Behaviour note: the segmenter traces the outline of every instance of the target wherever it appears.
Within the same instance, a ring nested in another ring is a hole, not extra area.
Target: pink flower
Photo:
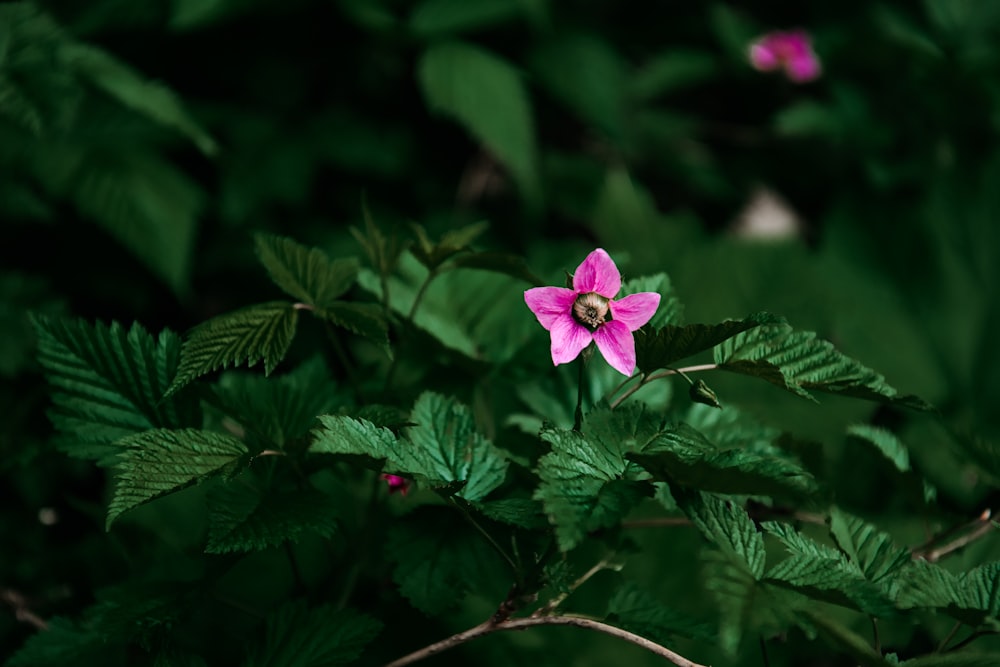
[[[621,288],[621,276],[615,264],[604,249],[596,249],[587,256],[573,275],[573,289],[554,287],[539,287],[525,291],[525,301],[543,327],[550,332],[552,361],[556,365],[567,363],[573,360],[593,341],[606,360],[614,369],[627,376],[632,374],[636,364],[634,332],[649,321],[659,305],[660,295],[652,292],[636,293],[614,301]]]
[[[801,29],[785,32],[770,32],[751,44],[749,48],[749,59],[754,68],[761,71],[772,71],[782,67],[790,80],[797,83],[812,81],[820,76],[821,70],[819,59],[813,50],[810,35]]]
[[[411,483],[409,479],[391,474],[382,474],[380,478],[387,482],[390,494],[397,492],[404,496],[408,493]]]

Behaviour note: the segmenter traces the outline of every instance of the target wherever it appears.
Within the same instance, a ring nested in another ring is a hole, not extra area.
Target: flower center
[[[575,320],[593,331],[612,318],[610,312],[608,299],[598,294],[592,292],[578,295],[571,310]]]

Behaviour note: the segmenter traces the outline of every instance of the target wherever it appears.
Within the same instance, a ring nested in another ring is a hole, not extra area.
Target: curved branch
[[[403,667],[440,653],[459,645],[494,632],[512,630],[520,630],[543,625],[566,625],[594,630],[630,642],[670,661],[679,667],[707,667],[691,661],[677,653],[645,638],[620,628],[590,618],[564,614],[511,619],[498,623],[490,619],[472,628],[420,649],[389,663],[384,667]]]

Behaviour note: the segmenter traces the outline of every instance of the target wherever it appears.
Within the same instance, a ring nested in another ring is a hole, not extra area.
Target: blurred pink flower
[[[608,363],[617,371],[627,376],[632,374],[636,364],[634,332],[649,321],[659,305],[660,295],[652,292],[637,293],[614,300],[621,288],[621,276],[614,262],[603,249],[594,249],[579,266],[573,276],[573,289],[556,287],[539,287],[525,291],[525,301],[543,327],[550,332],[552,361],[556,365],[567,363],[573,360],[593,341]]]
[[[779,31],[768,33],[751,44],[749,48],[749,58],[753,67],[760,71],[772,71],[782,67],[790,80],[797,83],[804,83],[818,78],[821,73],[821,66],[818,57],[812,48],[811,39],[808,33],[802,30],[794,30],[786,32]]]
[[[409,479],[391,474],[382,474],[380,478],[387,482],[390,494],[397,492],[404,496],[408,493],[411,483]]]

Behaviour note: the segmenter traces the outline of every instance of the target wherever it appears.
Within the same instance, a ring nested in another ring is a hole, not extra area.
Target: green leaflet
[[[570,430],[546,429],[541,432],[542,439],[551,444],[552,450],[538,460],[538,474],[542,482],[533,496],[542,502],[551,522],[555,524],[559,547],[568,552],[582,541],[587,532],[616,524],[643,498],[652,494],[652,485],[633,476],[625,476],[629,463],[624,457],[625,449],[617,440],[605,441]]]
[[[181,347],[178,337],[167,329],[156,339],[135,323],[127,332],[119,323],[91,325],[82,320],[61,319],[36,315],[33,320],[38,339],[38,359],[52,388],[54,406],[50,413],[53,424],[65,435],[59,447],[71,456],[96,460],[103,465],[108,465],[119,447],[113,443],[124,437],[156,428],[180,428],[199,424],[201,417],[197,402],[191,397],[164,397],[168,386],[178,367]]]
[[[418,243],[410,249],[413,254],[428,270],[434,270],[446,261],[462,251],[467,250],[472,242],[488,229],[489,223],[482,221],[446,232],[437,243],[432,242],[421,225],[415,223],[411,225],[417,237]]]
[[[301,302],[318,307],[327,307],[351,288],[360,268],[355,258],[331,260],[321,249],[307,247],[287,238],[258,232],[254,237],[256,253],[273,281],[288,294]]]
[[[899,663],[905,667],[994,667],[1000,663],[1000,653],[973,653],[964,652],[958,653],[933,654]]]
[[[466,0],[423,0],[414,9],[410,19],[409,28],[417,36],[425,38],[488,27],[508,22],[526,11],[521,3],[511,2],[507,0],[483,0],[471,3]]]
[[[428,107],[433,111],[455,118],[477,141],[482,142],[509,170],[529,205],[537,207],[541,200],[538,158],[534,126],[528,94],[519,72],[505,60],[477,46],[460,42],[448,42],[431,45],[423,55],[417,66],[418,79]]]
[[[834,507],[830,515],[830,532],[839,547],[860,570],[868,580],[877,583],[888,579],[911,560],[910,550],[895,546],[891,537],[869,524]]]
[[[369,339],[388,350],[388,324],[381,308],[374,304],[337,301],[327,306],[316,310],[315,314],[321,318],[337,326]]]
[[[661,295],[661,301],[653,316],[640,332],[646,332],[650,329],[654,329],[671,325],[680,325],[683,320],[683,313],[684,309],[679,299],[668,275],[662,272],[653,275],[640,277],[624,281],[620,292],[617,298],[641,292],[653,292]],[[637,341],[637,355],[638,353],[638,339]]]
[[[244,667],[324,667],[351,663],[360,657],[365,648],[381,632],[382,624],[378,620],[350,609],[335,609],[333,605],[323,605],[309,609],[303,599],[284,604],[269,614],[266,620],[263,637],[250,651]]]
[[[209,400],[224,413],[239,423],[246,430],[249,444],[260,444],[261,448],[276,447],[282,449],[290,442],[305,436],[316,423],[317,415],[328,413],[349,401],[331,379],[321,358],[314,358],[288,373],[277,377],[266,378],[246,372],[231,372],[223,374],[210,391]]]
[[[693,638],[705,641],[711,641],[715,634],[709,626],[693,617],[690,612],[684,612],[664,605],[648,592],[634,582],[627,582],[614,593],[608,603],[606,621],[663,644],[667,644],[677,636]]]
[[[881,375],[836,350],[831,343],[817,339],[815,332],[796,331],[787,326],[759,326],[720,343],[714,350],[714,359],[721,369],[760,378],[813,401],[810,389],[888,403],[919,410],[928,410],[932,407],[917,396],[899,394]]]
[[[392,578],[399,587],[399,591],[413,606],[427,614],[436,615],[451,609],[470,591],[501,599],[506,592],[507,581],[505,577],[497,577],[497,573],[509,569],[500,557],[458,512],[440,507],[422,507],[409,514],[388,531],[385,546],[386,557],[393,563]]]
[[[764,574],[765,552],[763,538],[744,509],[732,502],[714,495],[698,492],[673,492],[679,506],[705,537],[756,580],[760,579]]]
[[[461,482],[461,489],[455,494],[469,501],[479,501],[504,481],[508,464],[501,452],[475,430],[469,409],[454,399],[425,391],[418,399],[409,419],[415,425],[405,428],[405,437],[399,439],[388,429],[378,427],[367,421],[344,416],[328,415],[320,416],[321,426],[310,449],[313,453],[355,454],[386,460],[385,471],[414,477],[432,486],[448,486]]]
[[[208,494],[209,516],[208,541],[205,551],[211,553],[253,552],[296,541],[305,534],[313,533],[325,537],[331,537],[337,530],[337,507],[330,497],[315,490],[280,492],[259,489],[241,479],[220,484]]]
[[[772,325],[782,320],[765,312],[752,314],[741,320],[730,320],[719,324],[709,325],[704,324],[678,325],[667,324],[653,330],[643,328],[635,333],[636,344],[637,366],[645,373],[671,366],[677,361],[709,349],[742,332],[764,325]]]
[[[973,626],[978,625],[988,618],[1000,618],[1000,560],[988,563],[961,574],[954,574],[938,565],[917,559],[903,568],[894,583],[900,606],[907,609],[914,608],[940,609],[954,618]]]
[[[855,424],[848,427],[847,434],[851,437],[873,444],[901,473],[910,471],[909,453],[905,445],[891,432],[885,429],[866,424]]]
[[[243,442],[229,435],[191,429],[176,430],[158,429],[129,436],[119,443],[122,449],[115,467],[116,481],[114,494],[108,509],[106,524],[108,529],[116,518],[124,512],[148,501],[219,472],[248,453]]]
[[[214,370],[246,363],[251,366],[263,360],[266,374],[270,374],[286,354],[296,330],[298,311],[290,302],[269,302],[243,308],[211,319],[197,326],[189,332],[182,348],[180,367],[166,395],[171,395],[193,380]]]
[[[856,563],[849,561],[843,553],[831,547],[815,542],[787,525],[775,522],[763,522],[762,527],[781,541],[791,555],[767,571],[766,581],[781,586],[789,587],[811,598],[850,607],[878,617],[894,615],[896,609],[887,587],[869,581]]]
[[[733,494],[744,494],[799,498],[815,493],[819,487],[812,475],[797,463],[785,457],[769,453],[760,454],[744,449],[719,450],[700,433],[686,424],[679,424],[665,430],[640,451],[628,454],[629,459],[639,464],[657,480],[703,490]]]

